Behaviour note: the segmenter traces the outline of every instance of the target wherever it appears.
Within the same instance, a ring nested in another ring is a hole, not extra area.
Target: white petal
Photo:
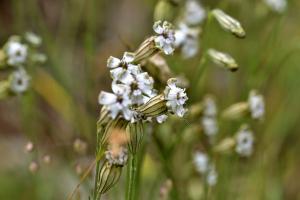
[[[168,117],[168,116],[164,114],[162,115],[161,115],[157,117],[156,118],[156,119],[158,123],[162,123],[165,122]]]
[[[129,86],[123,84],[119,84],[113,83],[112,86],[112,90],[115,94],[120,95],[128,95],[130,91],[130,90]]]
[[[116,102],[117,98],[117,96],[115,94],[102,91],[101,91],[99,95],[98,100],[99,104],[104,105],[109,105]]]
[[[158,34],[162,34],[164,30],[162,26],[162,22],[160,21],[156,21],[158,22],[155,22],[153,26],[153,30]]]
[[[120,59],[116,58],[112,56],[110,56],[107,61],[107,67],[109,68],[113,68],[111,69],[119,67],[121,63]]]
[[[122,61],[126,63],[129,63],[133,62],[135,54],[130,52],[125,52],[123,55]]]

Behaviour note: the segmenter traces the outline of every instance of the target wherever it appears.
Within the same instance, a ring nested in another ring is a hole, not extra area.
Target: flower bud
[[[128,138],[128,148],[129,152],[135,155],[138,150],[139,149],[143,138],[144,132],[143,123],[140,121],[138,121],[134,123],[129,123],[127,126],[126,130],[126,134]]]
[[[235,139],[231,138],[226,138],[224,139],[220,142],[220,143],[215,146],[214,150],[215,152],[224,153],[232,149],[235,145]]]
[[[42,158],[44,163],[48,165],[51,163],[52,159],[50,155],[47,154],[42,157],[44,158]]]
[[[124,166],[117,165],[113,165],[106,161],[107,162],[104,162],[99,174],[97,185],[97,194],[100,195],[104,194],[105,193],[117,183],[120,177],[122,171],[122,167]]]
[[[152,117],[156,117],[161,115],[167,112],[168,110],[167,106],[166,105],[166,101],[163,93],[152,98],[145,104],[137,108],[136,110],[142,117],[143,118]]]
[[[241,102],[232,105],[223,111],[222,116],[223,118],[230,119],[238,119],[244,116],[249,112],[248,109],[248,103],[246,102]]]
[[[25,146],[25,152],[27,153],[31,153],[34,149],[34,144],[31,142],[27,142]]]
[[[146,60],[154,55],[160,51],[156,46],[155,41],[155,36],[152,36],[144,41],[135,52],[134,61],[132,62],[137,63],[138,63],[143,60]]]
[[[228,54],[218,51],[214,49],[209,49],[208,52],[208,54],[211,60],[216,64],[229,70],[233,72],[238,70],[238,65],[234,59]]]
[[[169,0],[159,0],[155,7],[154,14],[154,21],[161,20],[173,21],[174,17],[176,13],[176,4]]]
[[[222,10],[218,9],[214,9],[212,12],[212,14],[216,19],[224,30],[231,32],[234,35],[239,38],[243,38],[247,35],[246,34],[243,28],[240,23],[240,22],[223,12]]]
[[[29,167],[28,168],[30,172],[35,173],[37,172],[39,168],[39,164],[35,161],[32,161],[29,165]]]

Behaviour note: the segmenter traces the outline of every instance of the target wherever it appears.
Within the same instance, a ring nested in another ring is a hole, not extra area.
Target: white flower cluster
[[[114,165],[123,166],[127,163],[128,157],[128,150],[125,148],[121,148],[117,153],[113,153],[113,152],[109,150],[105,152],[105,157],[109,164]]]
[[[265,111],[265,107],[264,100],[263,96],[259,94],[254,90],[252,90],[249,95],[248,99],[248,103],[252,118],[255,119],[263,119],[264,117]]]
[[[153,26],[153,30],[158,34],[155,38],[155,43],[156,47],[160,49],[167,55],[169,55],[173,53],[175,49],[174,48],[175,40],[174,31],[171,24],[170,23],[166,21],[162,22],[163,21],[156,21]]]
[[[188,58],[192,57],[197,54],[199,47],[199,39],[200,27],[196,27],[205,19],[206,15],[205,9],[197,1],[193,0],[188,0],[186,3],[183,16],[178,21],[177,29],[175,32],[175,36],[176,40],[175,45],[176,47],[181,49],[181,53],[184,58]]]
[[[185,104],[188,99],[185,89],[180,88],[176,86],[177,79],[169,79],[166,88],[164,92],[165,98],[167,101],[167,103],[166,104],[170,111],[180,117],[183,117],[187,110],[184,107]]]
[[[9,94],[19,94],[25,92],[28,88],[30,84],[30,77],[26,71],[27,64],[41,63],[46,61],[46,56],[43,54],[38,52],[37,49],[41,44],[42,41],[40,37],[31,32],[27,32],[24,37],[16,36],[11,36],[5,44],[1,52],[3,55],[0,59],[0,68],[7,68],[11,67],[14,71],[10,74],[8,80],[2,81],[3,82],[7,81],[9,86]]]
[[[235,149],[238,154],[244,157],[248,157],[252,155],[253,151],[253,147],[254,139],[253,132],[246,126],[242,126],[240,130],[238,132],[236,136],[236,147]]]
[[[206,183],[210,186],[214,186],[217,182],[218,175],[216,170],[214,164],[210,162],[208,155],[202,152],[198,151],[194,154],[194,163],[197,171],[205,177],[206,181]]]
[[[218,133],[218,129],[217,116],[217,109],[215,101],[212,97],[208,96],[204,99],[203,104],[204,108],[203,115],[201,121],[203,127],[204,133],[208,136],[213,136],[217,134]]]
[[[285,0],[265,0],[265,2],[270,8],[276,12],[281,13],[285,11],[287,6],[287,1]]]
[[[138,115],[134,109],[140,106],[146,104],[149,100],[157,95],[157,91],[153,88],[154,80],[148,73],[142,70],[139,64],[135,63],[135,53],[125,52],[122,59],[110,56],[107,61],[107,66],[110,70],[112,81],[112,93],[102,91],[99,95],[98,102],[102,105],[106,107],[109,112],[112,119],[120,116],[129,121],[137,121]],[[175,40],[174,36],[174,32],[171,24],[165,21],[163,22],[159,21],[154,24],[153,28],[158,35],[155,38],[156,47],[167,55],[171,54],[174,50],[174,44]],[[181,118],[186,111],[183,107],[187,99],[185,90],[177,87],[174,81],[170,81],[164,92],[166,103],[172,113],[176,113]],[[161,123],[167,119],[167,115],[163,114],[157,117],[157,121]]]

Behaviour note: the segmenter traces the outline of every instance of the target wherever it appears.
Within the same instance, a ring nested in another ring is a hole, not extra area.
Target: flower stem
[[[134,200],[136,199],[137,175],[137,156],[135,155],[131,155],[130,158],[130,160],[128,168],[128,182],[127,187],[126,200]]]

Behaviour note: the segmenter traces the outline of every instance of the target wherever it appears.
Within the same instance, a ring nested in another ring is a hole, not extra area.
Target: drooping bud
[[[243,38],[247,35],[246,34],[244,30],[239,21],[238,21],[222,11],[223,10],[218,9],[214,9],[212,12],[212,14],[216,19],[223,29],[230,32],[234,35],[239,38]]]
[[[222,116],[223,118],[230,119],[237,119],[241,118],[247,114],[248,112],[248,103],[246,102],[242,102],[234,104],[233,104],[223,111]]]
[[[238,65],[232,56],[226,53],[221,52],[214,49],[209,49],[208,52],[208,54],[210,58],[213,62],[219,66],[223,67],[233,72],[238,70]]]

